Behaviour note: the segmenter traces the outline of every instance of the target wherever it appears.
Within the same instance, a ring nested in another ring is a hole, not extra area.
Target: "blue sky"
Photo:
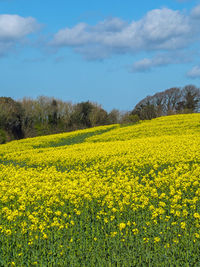
[[[200,62],[199,58],[200,32],[200,1],[174,0],[153,1],[145,0],[103,0],[99,1],[89,0],[76,0],[72,1],[60,0],[0,0],[0,95],[20,99],[24,97],[30,97],[35,98],[41,95],[51,96],[75,103],[88,100],[99,103],[108,111],[114,108],[122,110],[130,110],[144,97],[172,87],[193,84],[198,87],[200,79]]]

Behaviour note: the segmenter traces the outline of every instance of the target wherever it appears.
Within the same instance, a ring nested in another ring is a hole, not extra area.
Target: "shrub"
[[[139,121],[140,119],[138,115],[136,114],[132,115],[130,115],[129,118],[132,123],[140,122]]]
[[[0,130],[0,144],[5,144],[6,142],[6,135],[5,130],[4,132],[1,128]]]

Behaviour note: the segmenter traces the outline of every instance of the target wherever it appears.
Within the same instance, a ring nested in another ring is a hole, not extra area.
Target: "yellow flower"
[[[111,233],[111,237],[115,237],[117,234],[117,232],[111,232],[110,235]]]
[[[12,233],[10,229],[8,229],[5,231],[7,235],[11,235],[11,233]]]
[[[138,234],[139,230],[136,228],[134,229],[132,229],[132,231],[134,235]]]
[[[195,237],[198,238],[200,238],[200,235],[197,233],[195,233]]]
[[[188,211],[184,209],[182,212],[183,216],[186,217],[187,217],[188,213]]]
[[[126,226],[126,224],[124,223],[120,223],[119,226],[120,231],[122,231]]]
[[[131,224],[130,220],[129,222],[128,220],[127,225],[130,226]]]
[[[43,238],[46,239],[48,238],[47,234],[43,233]]]
[[[181,222],[181,228],[184,229],[185,229],[186,225],[186,223],[185,222]]]
[[[104,218],[104,222],[107,223],[108,223],[108,219],[106,218]]]
[[[61,214],[61,211],[57,211],[54,213],[58,216],[62,215]]]
[[[155,237],[154,239],[154,243],[160,242],[161,239],[159,237]]]
[[[194,213],[193,217],[194,215],[194,218],[199,219],[200,218],[200,214],[198,213]]]

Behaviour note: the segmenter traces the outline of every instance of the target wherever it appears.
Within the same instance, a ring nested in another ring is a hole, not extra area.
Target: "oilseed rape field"
[[[127,266],[200,266],[200,113],[168,116],[154,119],[150,121],[144,121],[131,125],[113,125],[97,127],[73,132],[14,141],[0,146],[0,266]]]

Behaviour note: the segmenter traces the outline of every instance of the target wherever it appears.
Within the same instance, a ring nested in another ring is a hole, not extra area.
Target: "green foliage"
[[[88,101],[86,102],[82,102],[76,105],[75,109],[72,115],[72,124],[74,124],[81,125],[86,127],[90,127],[92,126],[90,118],[90,115],[93,109],[93,104]]]
[[[156,108],[154,105],[149,102],[148,101],[145,105],[143,104],[142,104],[135,109],[135,110],[130,114],[135,115],[139,117],[139,119],[144,120],[149,120],[157,117]]]
[[[41,135],[58,133],[75,130],[93,127],[103,125],[116,123],[117,117],[115,116],[112,121],[108,118],[108,114],[100,105],[90,102],[91,101],[81,102],[73,105],[71,102],[66,102],[56,99],[43,96],[39,96],[36,100],[30,99],[25,98],[20,102],[24,110],[23,123],[23,128],[26,137],[31,137]]]
[[[6,134],[4,130],[0,129],[0,144],[5,144],[6,142]]]
[[[0,97],[0,127],[5,130],[16,139],[20,139],[24,137],[24,134],[22,128],[23,109],[20,103],[17,102],[12,99],[13,98],[7,97]]]
[[[133,114],[129,116],[129,118],[132,123],[136,123],[140,121],[140,119],[138,115],[137,114]]]

